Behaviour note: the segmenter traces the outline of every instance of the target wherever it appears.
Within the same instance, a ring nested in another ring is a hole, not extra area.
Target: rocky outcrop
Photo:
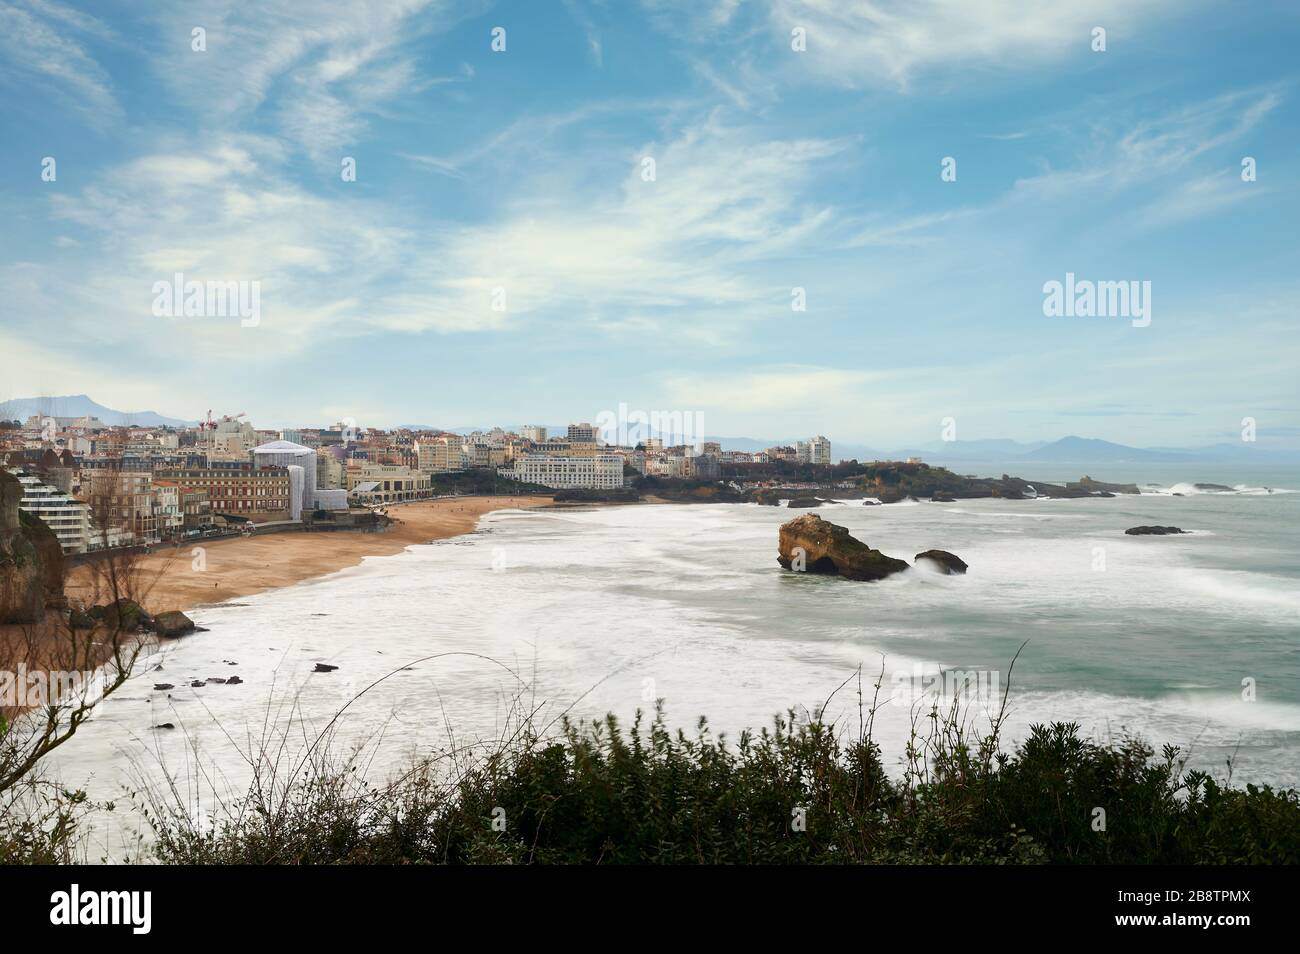
[[[23,623],[40,621],[47,605],[59,605],[62,600],[63,561],[61,548],[53,533],[40,520],[21,512],[22,485],[14,475],[0,468],[0,623]]]
[[[782,525],[779,532],[779,548],[778,563],[787,569],[813,573],[838,575],[848,579],[864,581],[878,580],[910,568],[906,561],[890,557],[852,537],[846,528],[831,523],[815,515],[805,514]]]
[[[924,560],[934,568],[947,575],[961,575],[967,572],[968,564],[952,553],[943,550],[933,549],[916,554],[915,561],[918,565]]]
[[[1105,493],[1116,494],[1131,494],[1138,495],[1140,491],[1136,484],[1126,484],[1108,483],[1094,480],[1089,476],[1085,475],[1077,483],[1067,484],[1071,488],[1077,488],[1095,494]]]
[[[809,496],[807,497],[796,497],[789,500],[788,508],[793,509],[809,509],[818,507],[824,502],[816,497]]]
[[[156,615],[153,619],[153,629],[160,636],[168,638],[176,638],[195,631],[195,625],[191,619],[182,612],[178,611],[168,611]]]
[[[1188,532],[1177,527],[1171,526],[1156,526],[1141,526],[1130,528],[1125,531],[1125,535],[1161,535],[1184,534]]]
[[[62,546],[53,530],[36,516],[20,511],[20,523],[24,533],[36,548],[38,561],[41,567],[42,581],[45,605],[49,607],[64,607],[64,580],[65,572]]]
[[[93,606],[87,613],[90,617],[103,623],[111,629],[128,631],[153,625],[153,618],[135,601],[125,598],[120,598],[111,603]]]

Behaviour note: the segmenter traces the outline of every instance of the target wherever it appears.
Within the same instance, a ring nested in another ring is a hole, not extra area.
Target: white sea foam
[[[966,500],[959,506],[838,507],[834,519],[870,545],[901,559],[933,547],[951,551],[971,565],[965,576],[943,576],[923,565],[874,584],[785,572],[776,565],[776,531],[787,514],[769,507],[737,505],[622,507],[498,514],[484,518],[482,530],[445,544],[414,547],[319,580],[192,613],[209,630],[168,648],[165,679],[183,688],[167,693],[147,691],[155,676],[145,675],[135,701],[111,705],[55,754],[63,778],[107,799],[119,795],[124,752],[138,758],[152,751],[183,772],[192,737],[208,765],[239,784],[244,764],[229,740],[260,729],[271,698],[273,711],[319,729],[352,692],[425,655],[455,653],[392,676],[350,708],[344,731],[351,740],[390,724],[400,741],[373,765],[380,775],[399,766],[412,749],[446,742],[448,718],[461,741],[495,737],[518,681],[502,664],[530,683],[547,719],[570,707],[575,717],[628,716],[663,697],[671,720],[687,729],[703,713],[720,732],[760,726],[791,706],[814,708],[861,665],[864,675],[916,664],[1004,671],[1022,640],[1030,638],[1013,680],[1010,738],[1023,737],[1032,721],[1074,720],[1099,733],[1121,724],[1158,742],[1196,743],[1216,758],[1240,742],[1250,756],[1238,778],[1300,784],[1300,669],[1294,658],[1300,593],[1293,564],[1277,563],[1293,541],[1295,500],[1273,504],[1244,498],[1196,515],[1205,535],[1177,548],[1123,536],[1114,512],[1069,499],[1021,509],[1005,501]],[[889,706],[877,719],[877,736],[890,760],[903,751],[912,714]],[[837,696],[832,713],[856,724],[856,687]],[[235,672],[245,683],[189,689],[187,680]],[[1240,520],[1266,505],[1273,517],[1241,541]],[[1245,676],[1257,678],[1259,703],[1242,703],[1237,684]],[[166,720],[184,728],[172,734],[150,730]],[[314,674],[316,661],[340,666],[335,673]],[[1096,570],[1096,548],[1105,552],[1105,571]],[[1152,510],[1181,504],[1146,501]]]

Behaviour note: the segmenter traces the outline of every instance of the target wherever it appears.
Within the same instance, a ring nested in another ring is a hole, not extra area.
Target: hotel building
[[[514,461],[513,466],[499,470],[500,475],[516,480],[557,489],[616,489],[623,487],[623,461],[619,456],[612,454],[599,454],[587,457],[564,457],[530,454]]]
[[[290,476],[287,468],[274,466],[255,468],[251,462],[230,462],[214,461],[203,467],[163,470],[156,472],[157,478],[175,482],[188,488],[207,490],[212,514],[244,517],[257,522],[289,519],[290,501]]]

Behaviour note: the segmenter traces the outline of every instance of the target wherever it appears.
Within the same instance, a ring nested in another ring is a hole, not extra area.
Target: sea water
[[[1157,747],[1174,743],[1199,767],[1243,783],[1300,784],[1300,494],[1247,481],[1226,493],[1204,493],[1184,480],[1113,498],[831,504],[814,511],[886,554],[907,559],[930,547],[950,550],[970,565],[964,577],[913,569],[875,584],[786,571],[776,564],[778,528],[793,512],[760,505],[647,505],[497,512],[471,534],[381,557],[324,578],[193,612],[207,631],[170,644],[53,758],[59,777],[99,798],[119,798],[118,812],[95,823],[100,845],[111,857],[140,825],[120,801],[124,788],[169,772],[203,806],[214,791],[248,783],[247,753],[288,730],[289,747],[307,745],[360,690],[335,726],[339,743],[367,742],[367,771],[380,780],[432,746],[473,746],[499,737],[521,703],[544,725],[613,713],[625,721],[663,699],[669,723],[691,730],[702,715],[716,734],[761,727],[791,708],[801,716],[821,710],[853,731],[880,680],[874,735],[894,771],[922,704],[897,690],[944,669],[992,674],[999,697],[1009,686],[1005,741],[1022,738],[1032,723],[1071,721],[1099,740],[1138,735]],[[1178,525],[1187,535],[1132,538],[1123,531],[1137,524]],[[234,676],[243,682],[190,688],[190,681]]]

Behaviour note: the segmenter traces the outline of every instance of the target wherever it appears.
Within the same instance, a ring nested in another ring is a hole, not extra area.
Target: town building
[[[530,454],[517,459],[508,467],[502,468],[499,472],[502,476],[519,481],[559,489],[614,489],[623,487],[623,459],[616,454],[601,454],[579,457],[561,457],[542,454]]]
[[[831,456],[831,443],[826,437],[819,435],[809,440],[809,461],[814,464],[830,465],[832,461]]]
[[[281,466],[256,467],[251,461],[212,461],[204,467],[169,469],[156,472],[156,477],[188,487],[203,489],[209,494],[211,513],[217,516],[231,515],[259,522],[289,519],[291,490],[289,470]]]
[[[429,474],[401,465],[391,465],[360,461],[350,461],[347,468],[346,479],[349,499],[361,503],[390,503],[429,497],[432,493],[432,482]]]
[[[587,422],[575,424],[569,424],[567,428],[567,439],[571,442],[587,444],[596,444],[600,439],[599,429]]]
[[[20,510],[38,518],[49,527],[58,539],[64,553],[70,554],[87,552],[91,547],[92,539],[88,505],[56,487],[44,483],[34,474],[20,472],[16,475],[22,487],[22,495],[19,506]]]

